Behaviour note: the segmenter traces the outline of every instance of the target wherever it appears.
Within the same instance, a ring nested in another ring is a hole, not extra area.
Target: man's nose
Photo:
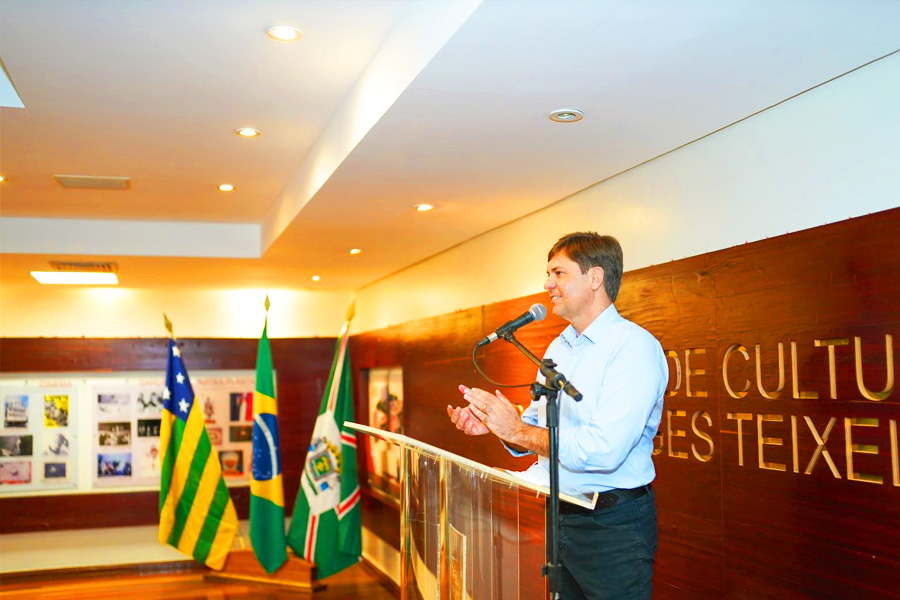
[[[554,287],[555,287],[555,283],[552,280],[552,278],[548,277],[544,285],[544,289],[548,291]]]

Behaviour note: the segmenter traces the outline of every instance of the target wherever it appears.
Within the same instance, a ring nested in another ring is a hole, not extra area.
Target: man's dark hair
[[[604,272],[604,284],[605,290],[611,301],[615,301],[617,297],[623,272],[623,252],[620,244],[614,237],[607,235],[602,236],[594,232],[576,232],[561,237],[548,252],[548,262],[554,258],[557,254],[562,253],[570,259],[578,264],[583,274],[593,267],[600,266]]]

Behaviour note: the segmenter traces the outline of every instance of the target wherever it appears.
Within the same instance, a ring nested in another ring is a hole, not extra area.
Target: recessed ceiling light
[[[219,190],[225,192],[229,192],[234,190],[234,186],[230,184],[223,184],[219,186],[218,187]]]
[[[583,112],[577,109],[571,108],[565,108],[552,111],[549,116],[552,121],[566,123],[576,122],[582,120],[584,116]]]
[[[276,25],[267,29],[267,35],[271,38],[278,41],[296,41],[302,37],[302,32],[296,27],[285,25]]]
[[[423,212],[433,210],[434,206],[430,204],[426,204],[422,203],[424,204],[418,204],[413,207],[419,212]]]
[[[318,275],[314,275],[313,277],[312,275],[312,280],[318,282],[316,281],[320,281],[320,276]]]
[[[361,253],[361,249],[357,248],[352,248],[349,253],[352,255],[357,255]]]
[[[6,180],[4,176],[0,175],[0,182],[5,182]]]
[[[115,285],[119,283],[115,273],[105,272],[52,271],[31,271],[32,277],[42,284],[103,285]]]
[[[243,127],[236,130],[237,134],[243,137],[256,137],[260,135],[260,131],[256,129],[248,127]]]

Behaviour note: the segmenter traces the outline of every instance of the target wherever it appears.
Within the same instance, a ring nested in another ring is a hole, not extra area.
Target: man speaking
[[[577,403],[565,394],[560,394],[559,477],[561,487],[600,494],[593,511],[562,502],[559,522],[560,597],[566,600],[589,599],[622,600],[651,598],[653,564],[657,545],[657,518],[654,493],[650,485],[656,474],[652,460],[653,440],[660,422],[668,376],[667,362],[660,344],[648,331],[618,315],[615,305],[623,271],[623,252],[616,238],[590,233],[572,233],[559,239],[548,254],[546,289],[550,296],[553,313],[570,323],[549,346],[543,358],[552,358],[560,372],[583,394],[583,400]],[[446,408],[453,424],[468,435],[495,434],[514,455],[535,454],[539,459],[534,469],[548,470],[549,441],[545,400],[533,401],[521,416],[503,394],[459,385],[467,406]]]

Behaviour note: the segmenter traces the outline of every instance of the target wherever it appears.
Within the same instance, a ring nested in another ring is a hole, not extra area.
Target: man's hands
[[[469,435],[481,435],[492,432],[504,441],[512,442],[518,426],[522,424],[517,410],[501,392],[497,391],[495,395],[477,388],[469,388],[460,384],[459,390],[469,405],[464,407],[447,407],[448,415],[457,428]]]
[[[483,435],[492,432],[505,442],[507,446],[518,452],[529,452],[543,456],[549,456],[549,436],[546,428],[533,426],[522,422],[518,411],[501,392],[497,391],[496,395],[477,388],[469,388],[461,384],[458,389],[469,404],[464,407],[447,406],[448,415],[457,428],[468,435]]]

